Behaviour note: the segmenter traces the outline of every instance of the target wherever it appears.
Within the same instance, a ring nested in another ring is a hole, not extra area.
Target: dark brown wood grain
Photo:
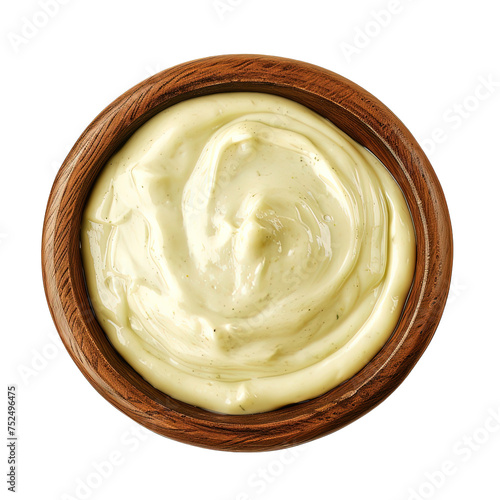
[[[302,443],[330,433],[346,425],[368,412],[393,392],[409,373],[428,345],[441,318],[449,288],[452,264],[452,231],[446,202],[438,180],[427,158],[409,131],[389,109],[362,88],[335,73],[313,65],[283,58],[255,55],[233,55],[212,57],[189,62],[161,72],[132,88],[107,107],[89,126],[75,144],[58,173],[49,198],[44,225],[42,247],[42,266],[45,291],[54,322],[69,353],[81,371],[98,392],[117,408],[139,423],[160,434],[183,442],[214,449],[237,451],[257,451],[279,449]],[[417,243],[417,259],[414,283],[399,323],[392,336],[375,358],[354,377],[320,397],[261,414],[238,416],[216,414],[176,400],[154,388],[132,369],[112,347],[95,318],[86,292],[79,246],[80,225],[84,205],[95,178],[105,163],[133,132],[156,113],[178,102],[196,96],[229,91],[255,91],[280,95],[304,104],[327,118],[376,155],[389,169],[403,190],[412,213]]]

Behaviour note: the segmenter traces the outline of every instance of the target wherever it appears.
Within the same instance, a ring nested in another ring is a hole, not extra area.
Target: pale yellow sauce
[[[163,111],[144,124],[108,162],[92,190],[82,222],[82,254],[90,298],[99,321],[115,348],[147,381],[170,396],[210,410],[231,414],[262,412],[318,396],[354,375],[377,353],[390,336],[398,320],[413,278],[415,259],[414,230],[406,202],[395,180],[375,157],[318,114],[290,100],[261,93],[227,93],[187,100]]]

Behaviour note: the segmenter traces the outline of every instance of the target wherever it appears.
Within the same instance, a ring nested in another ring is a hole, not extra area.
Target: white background
[[[52,6],[51,17],[44,16],[40,0],[2,2],[1,24],[2,86],[1,126],[0,231],[2,378],[6,412],[6,386],[18,385],[18,499],[119,498],[177,498],[218,500],[327,498],[393,500],[500,498],[500,340],[498,323],[499,241],[500,39],[498,3],[491,0],[457,1],[406,0],[310,1],[221,0],[216,8],[213,1],[47,0]],[[294,449],[293,453],[234,454],[200,449],[163,438],[141,428],[105,401],[82,376],[57,338],[45,300],[40,271],[40,242],[44,211],[54,176],[72,144],[95,116],[116,97],[151,74],[187,60],[224,53],[261,53],[295,58],[324,66],[358,83],[378,97],[402,119],[427,151],[445,191],[452,217],[455,247],[454,274],[449,302],[433,342],[403,385],[378,408],[339,432]],[[113,470],[97,466],[114,458]],[[0,455],[6,473],[7,448]],[[2,497],[8,486],[2,473]],[[5,434],[8,419],[2,418]]]

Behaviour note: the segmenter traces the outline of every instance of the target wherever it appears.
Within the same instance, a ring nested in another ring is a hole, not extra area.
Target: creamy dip
[[[370,153],[328,121],[302,105],[280,97],[258,93],[225,93],[190,99],[164,110],[145,123],[107,163],[93,188],[84,213],[81,237],[83,261],[90,298],[97,318],[113,345],[131,366],[154,386],[174,398],[207,409],[228,414],[263,412],[318,396],[354,375],[380,350],[395,328],[412,282],[415,263],[415,241],[411,217],[400,188],[383,165]]]

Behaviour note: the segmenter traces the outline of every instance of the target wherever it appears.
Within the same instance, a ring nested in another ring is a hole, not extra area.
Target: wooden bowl
[[[179,441],[207,448],[236,451],[257,451],[279,449],[303,443],[335,431],[365,414],[386,398],[403,381],[427,347],[439,323],[445,304],[450,282],[452,263],[452,231],[447,205],[438,180],[426,156],[409,131],[389,109],[364,89],[337,74],[310,64],[283,58],[255,55],[233,55],[206,58],[182,64],[161,72],[130,89],[105,109],[89,126],[75,144],[58,173],[49,198],[43,229],[42,254],[43,278],[46,296],[55,325],[71,357],[95,389],[114,406],[150,430]],[[202,95],[231,91],[253,91],[279,95],[303,104],[327,118],[353,138],[374,153],[388,168],[404,192],[414,221],[417,246],[416,268],[413,286],[397,328],[379,353],[356,375],[320,397],[260,414],[246,415],[226,415],[210,412],[174,399],[153,387],[132,369],[111,345],[94,315],[86,292],[80,249],[80,226],[84,205],[96,177],[109,158],[138,128],[159,111],[183,100]]]

